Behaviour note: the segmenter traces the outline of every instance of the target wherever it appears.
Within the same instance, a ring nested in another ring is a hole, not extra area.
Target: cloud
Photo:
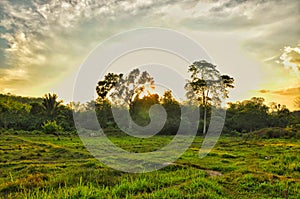
[[[300,1],[296,0],[292,0],[288,2],[281,0],[272,1],[258,0],[247,1],[245,0],[230,0],[220,1],[207,0],[203,1],[199,1],[187,9],[182,9],[180,5],[169,5],[155,9],[158,19],[166,25],[176,27],[183,27],[194,32],[205,32],[212,35],[220,35],[237,38],[239,44],[248,57],[250,54],[250,57],[262,62],[261,69],[267,71],[263,81],[268,81],[279,82],[278,79],[286,78],[288,75],[283,65],[274,62],[281,56],[280,50],[285,46],[294,46],[300,43],[299,36],[300,28],[299,24],[300,18]],[[233,56],[229,59],[234,59]]]
[[[280,57],[280,61],[286,68],[291,69],[297,74],[300,75],[300,45],[299,43],[299,47],[293,47],[295,48],[288,46],[284,47],[283,53],[282,53]]]
[[[265,89],[259,90],[259,93],[266,94],[272,94],[284,96],[296,96],[300,95],[300,85],[299,87],[287,88],[288,89],[274,90],[269,90]]]
[[[263,90],[259,90],[259,92],[264,94],[265,93],[269,93],[270,91],[271,90],[261,89]]]
[[[74,68],[78,67],[91,50],[101,41],[113,34],[123,30],[133,27],[145,18],[147,14],[152,8],[157,6],[159,2],[154,2],[150,0],[140,0],[112,1],[106,0],[102,1],[92,0],[51,0],[47,1],[35,0],[19,2],[4,0],[0,2],[0,9],[1,13],[0,18],[0,38],[6,41],[7,46],[1,48],[4,48],[5,66],[0,68],[0,84],[3,90],[5,85],[5,90],[14,90],[17,92],[24,92],[25,84],[19,85],[20,81],[16,81],[16,79],[27,82],[26,86],[31,85],[30,91],[34,92],[34,88],[46,86],[49,89],[54,84],[58,82],[68,74],[74,71]]]
[[[231,0],[227,1],[220,1],[207,3],[203,5],[199,2],[198,6],[194,7],[193,14],[188,16],[182,20],[181,24],[193,30],[204,31],[217,31],[230,34],[234,34],[238,37],[243,39],[241,44],[248,53],[258,59],[263,60],[279,54],[278,52],[281,47],[289,45],[293,46],[299,44],[299,36],[300,28],[299,24],[300,18],[300,1],[296,0],[292,0],[287,2],[282,0],[271,1],[259,0],[254,0],[250,1],[246,0]],[[206,10],[199,9],[200,5],[207,8]]]
[[[285,19],[290,18],[298,17],[300,4],[299,1],[295,0],[290,1],[288,5],[285,1],[273,1],[255,0],[251,1],[245,0],[230,0],[228,1],[212,1],[209,3],[199,3],[197,8],[195,7],[193,15],[190,15],[185,21],[187,25],[193,28],[212,30],[226,30],[228,31],[245,29],[258,27],[263,26],[277,22]],[[203,10],[199,13],[199,7],[204,7],[202,6],[207,7],[207,10]]]
[[[76,69],[94,47],[101,41],[116,33],[134,28],[149,26],[159,26],[177,29],[186,28],[191,30],[212,32],[217,31],[236,35],[243,38],[243,46],[248,52],[264,59],[278,56],[278,50],[284,46],[296,46],[299,42],[298,37],[300,29],[298,25],[300,17],[300,1],[292,0],[288,2],[281,0],[272,1],[258,0],[249,1],[243,0],[226,0],[222,1],[214,0],[168,0],[164,1],[144,0],[39,0],[16,1],[0,0],[0,38],[5,40],[4,54],[5,58],[5,67],[0,66],[0,89],[13,90],[18,93],[25,92],[33,92],[48,90]],[[297,56],[294,51],[286,52],[290,49],[284,49],[287,51],[282,54],[285,63],[296,63],[298,59],[292,57]]]
[[[281,90],[277,90],[272,92],[274,94],[288,96],[295,96],[300,95],[300,87],[296,87],[294,88],[290,88]]]

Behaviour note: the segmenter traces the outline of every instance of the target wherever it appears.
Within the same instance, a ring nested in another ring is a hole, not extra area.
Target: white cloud
[[[5,51],[7,70],[0,69],[0,74],[5,77],[0,80],[0,86],[12,90],[18,93],[23,92],[25,86],[30,86],[30,89],[26,89],[29,95],[37,91],[36,89],[44,88],[48,90],[77,68],[89,53],[99,42],[120,31],[142,26],[153,25],[153,21],[160,21],[151,17],[156,8],[171,4],[176,4],[177,1],[168,1],[162,2],[147,0],[130,0],[118,1],[104,0],[100,1],[96,0],[51,0],[44,2],[36,0],[32,0],[30,4],[26,4],[14,3],[7,0],[0,1],[0,8],[3,13],[0,23],[7,31],[1,34],[0,37],[6,40],[9,46]],[[180,4],[187,5],[194,2],[190,0]],[[20,75],[17,71],[24,71],[24,76]]]
[[[300,76],[300,49],[299,47],[295,47],[285,46],[282,55],[280,57],[281,62],[286,68],[291,69],[298,75]]]

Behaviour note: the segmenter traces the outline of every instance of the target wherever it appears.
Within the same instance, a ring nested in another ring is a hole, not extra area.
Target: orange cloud
[[[258,91],[261,93],[269,93],[270,91],[271,90],[267,90],[263,89]]]
[[[279,95],[290,96],[296,96],[300,95],[300,86],[298,87],[290,88],[278,90],[272,90],[274,91],[268,90],[264,90],[266,89],[259,90],[259,92],[265,94],[267,93]]]
[[[274,91],[272,93],[280,95],[284,95],[295,96],[300,95],[300,87],[294,87],[296,88],[291,88],[285,89]]]

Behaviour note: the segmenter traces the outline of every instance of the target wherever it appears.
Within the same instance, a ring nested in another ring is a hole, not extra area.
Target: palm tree
[[[42,105],[46,115],[52,120],[57,116],[60,110],[61,103],[63,102],[62,100],[58,101],[57,102],[58,96],[56,94],[52,94],[52,95],[49,93],[44,95]]]

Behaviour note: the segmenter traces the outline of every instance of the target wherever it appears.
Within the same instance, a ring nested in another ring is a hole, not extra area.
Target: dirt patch
[[[211,170],[203,170],[211,177],[218,177],[224,175],[222,173],[217,171]]]

